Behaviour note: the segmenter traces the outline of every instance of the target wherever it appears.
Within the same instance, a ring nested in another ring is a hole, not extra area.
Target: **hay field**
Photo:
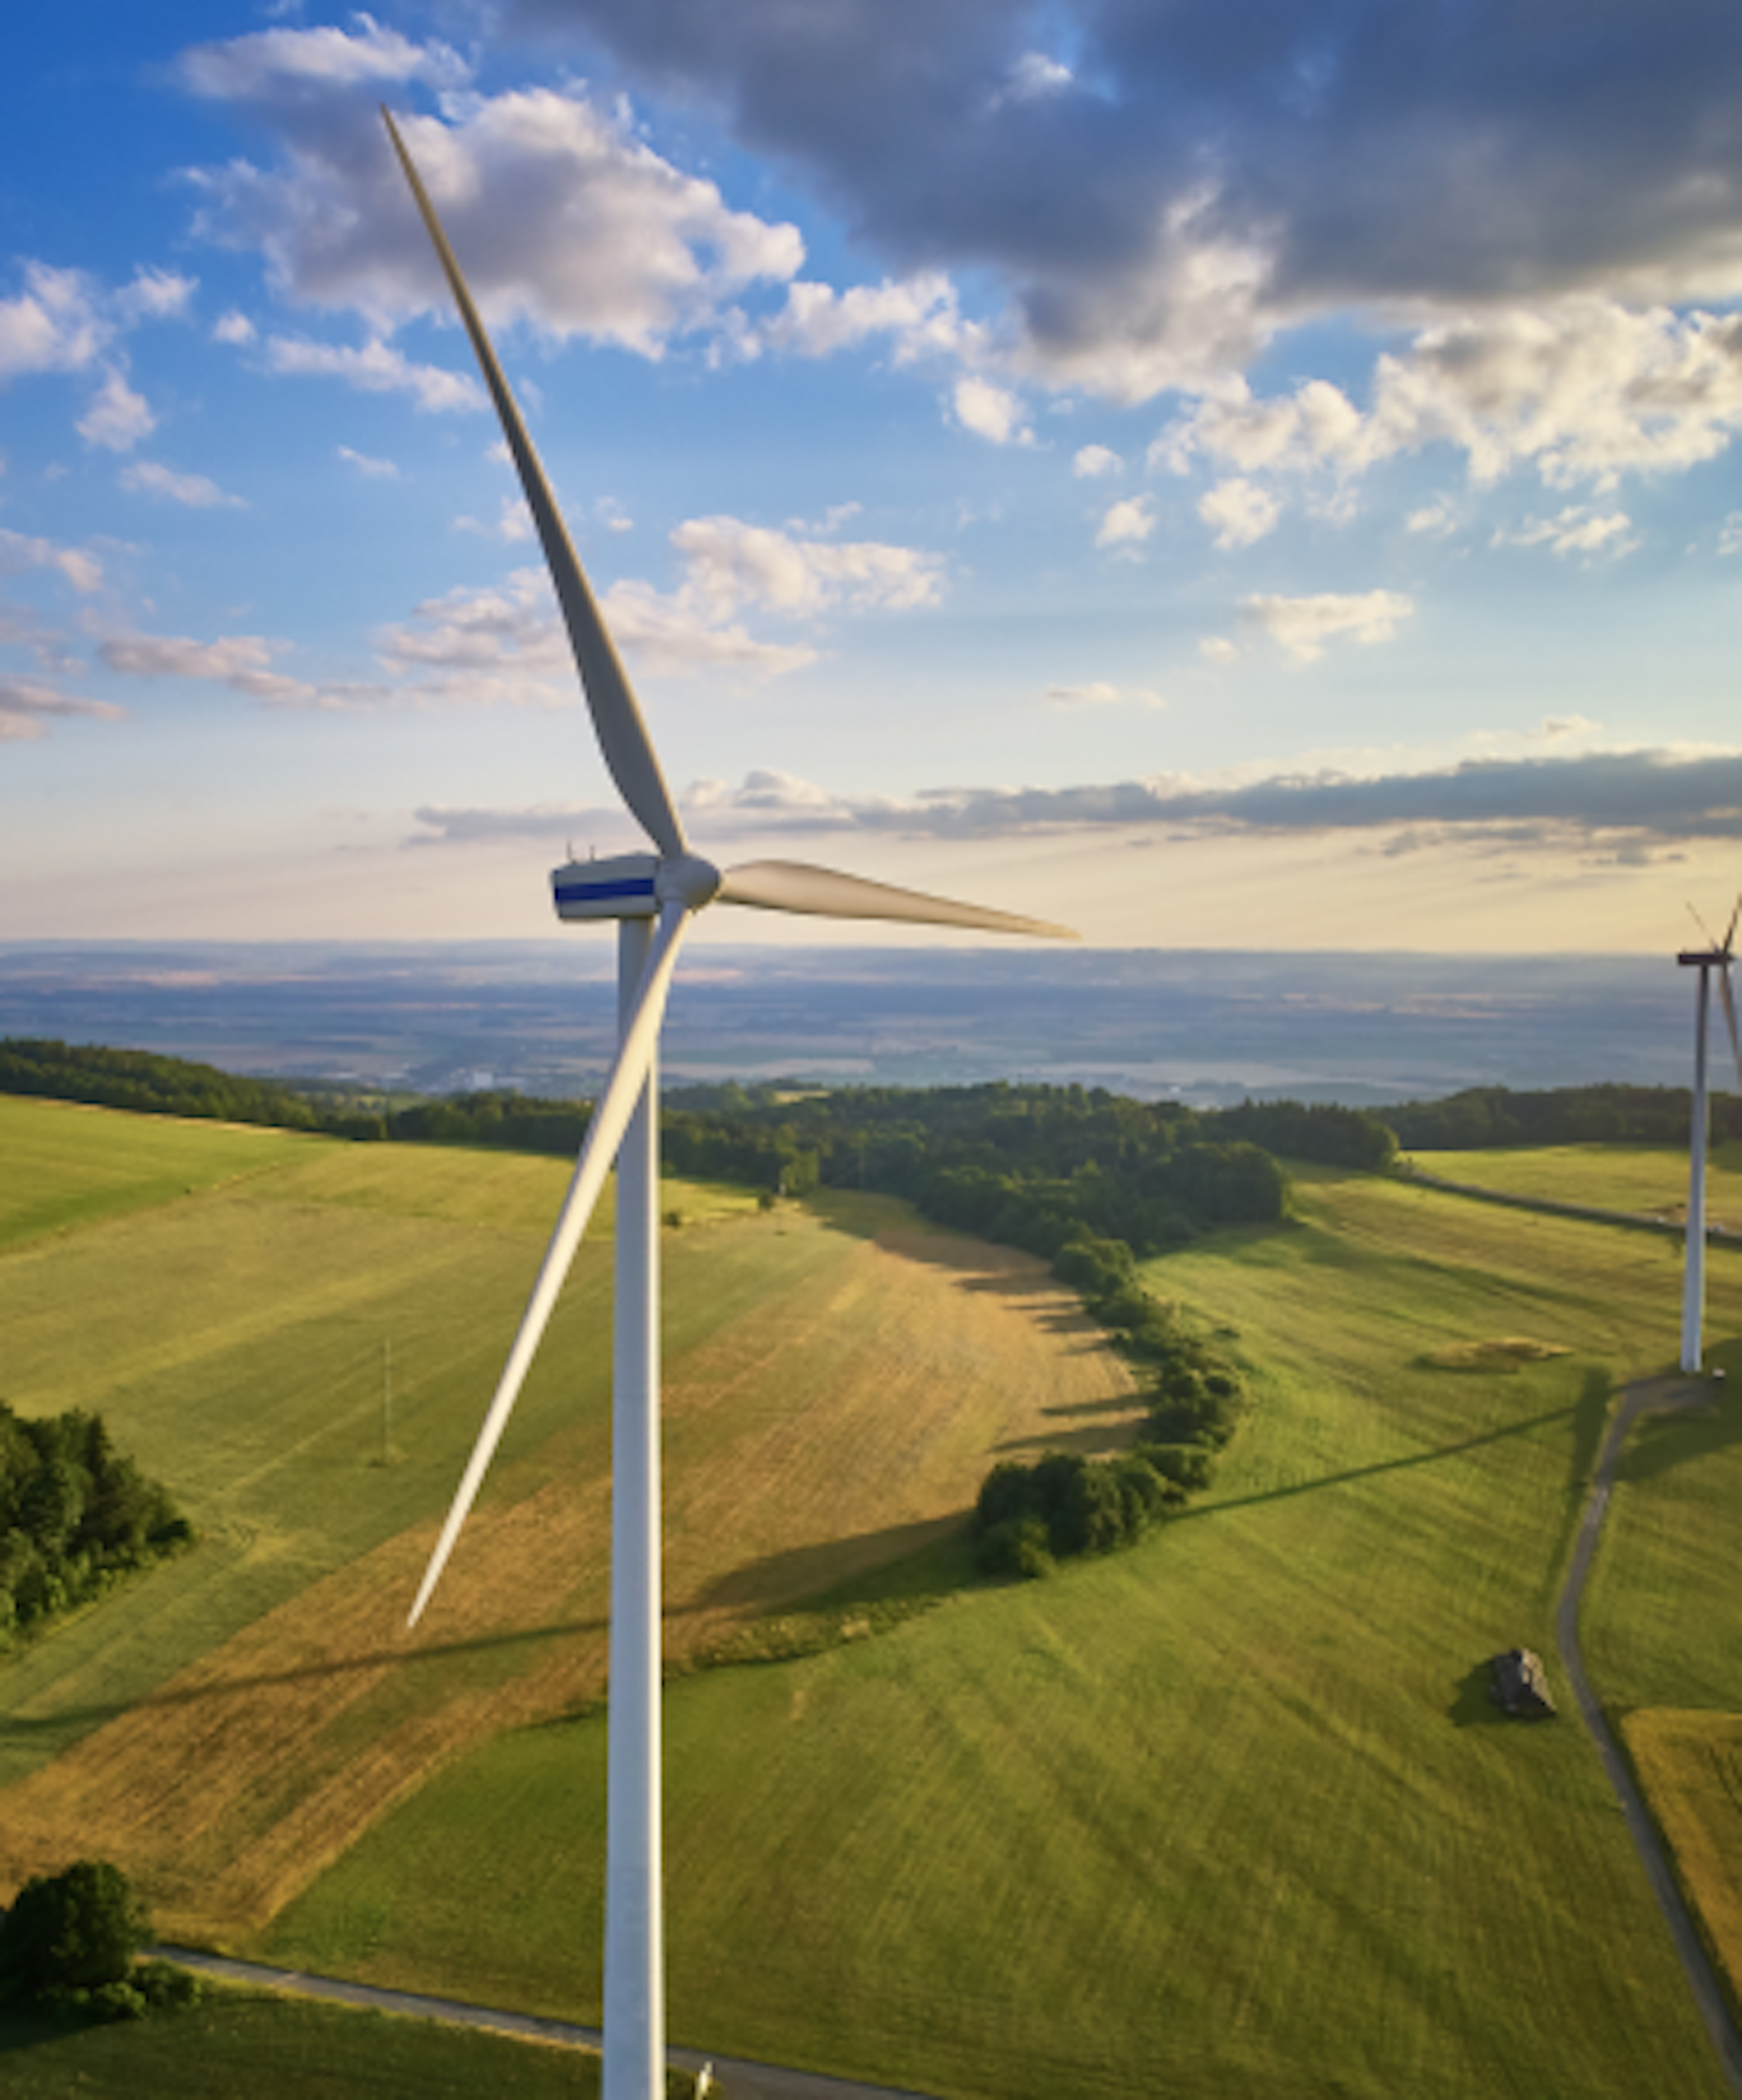
[[[1642,1709],[1623,1718],[1622,1734],[1627,1753],[1674,1858],[1677,1870],[1733,2004],[1742,2004],[1742,1714]]]
[[[567,1171],[560,1162],[420,1149],[314,1145],[242,1182],[17,1246],[0,1261],[9,1396],[28,1412],[99,1407],[124,1446],[176,1490],[205,1536],[201,1545],[7,1663],[0,1745],[0,1884],[91,1851],[116,1858],[140,1880],[165,1933],[239,1944],[441,1762],[504,1729],[592,1703],[602,1692],[606,1553],[608,1249],[584,1251],[485,1495],[434,1606],[411,1639],[403,1617],[529,1286]],[[699,1221],[666,1234],[668,1647],[680,1661],[763,1615],[910,1551],[966,1507],[994,1452],[1040,1441],[1060,1410],[1076,1437],[1103,1447],[1130,1432],[1130,1379],[1035,1262],[914,1227],[899,1207],[865,1198],[763,1215],[745,1198],[669,1186],[664,1201]],[[382,1398],[382,1342],[392,1341],[391,1454]]]
[[[1414,1155],[1423,1171],[1482,1188],[1663,1218],[1678,1224],[1685,1218],[1689,1167],[1687,1147],[1638,1145],[1576,1145],[1484,1149],[1465,1152],[1421,1150]],[[1715,1147],[1709,1158],[1708,1221],[1742,1233],[1742,1146]]]
[[[1553,1657],[1552,1609],[1615,1380],[1660,1365],[1675,1344],[1676,1261],[1647,1237],[1492,1209],[1387,1181],[1304,1173],[1294,1224],[1219,1238],[1152,1267],[1152,1286],[1227,1327],[1253,1370],[1259,1409],[1231,1449],[1213,1497],[1139,1548],[1038,1585],[966,1591],[875,1642],[677,1683],[667,1698],[671,2005],[675,2039],[973,2100],[1260,2093],[1284,2100],[1484,2100],[1502,2094],[1630,2100],[1645,2091],[1713,2100],[1724,2088],[1592,1748],[1574,1724],[1509,1725],[1487,1701],[1487,1657],[1519,1642]],[[284,1912],[269,1942],[280,1957],[441,1988],[476,1976],[549,2010],[596,2005],[603,1730],[595,1718],[505,1736],[448,1767]],[[1719,1579],[1701,1590],[1663,1674],[1703,1648],[1719,1679],[1736,1640],[1738,1584]],[[1435,1353],[1528,1341],[1565,1355],[1507,1348],[1495,1374],[1436,1366]],[[1714,1274],[1713,1331],[1742,1332],[1742,1289]]]

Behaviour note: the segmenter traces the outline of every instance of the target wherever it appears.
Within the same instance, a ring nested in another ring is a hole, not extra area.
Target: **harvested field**
[[[464,1156],[334,1147],[234,1192],[24,1250],[0,1266],[0,1315],[19,1337],[25,1405],[101,1405],[119,1439],[187,1498],[208,1542],[9,1664],[8,1720],[0,1726],[0,1886],[95,1851],[137,1876],[166,1932],[228,1942],[246,1937],[439,1762],[498,1732],[595,1701],[602,1690],[607,1578],[607,1255],[584,1258],[504,1454],[435,1602],[414,1637],[403,1617],[507,1341],[563,1171],[549,1162],[484,1160],[469,1194]],[[685,1191],[685,1211],[712,1220],[667,1236],[668,1651],[681,1664],[748,1623],[898,1556],[959,1518],[995,1455],[1055,1439],[1105,1449],[1129,1436],[1136,1405],[1127,1373],[1038,1262],[1012,1252],[917,1229],[900,1206],[862,1198],[765,1215]],[[406,1336],[397,1425],[408,1456],[380,1465],[374,1383],[329,1354],[336,1334],[352,1357],[381,1329]],[[118,1330],[83,1320],[93,1295],[125,1307]],[[165,1605],[157,1643],[148,1592]]]
[[[1674,1860],[1676,1870],[1734,2004],[1742,2004],[1742,1714],[1660,1710],[1645,1710],[1625,1715],[1620,1724],[1626,1749]]]

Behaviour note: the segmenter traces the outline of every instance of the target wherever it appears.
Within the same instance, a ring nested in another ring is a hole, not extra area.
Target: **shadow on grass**
[[[454,1642],[364,1651],[280,1670],[216,1679],[201,1683],[164,1689],[126,1701],[56,1708],[51,1714],[36,1717],[13,1714],[0,1716],[0,1741],[28,1742],[35,1735],[104,1724],[126,1713],[195,1705],[301,1682],[341,1679],[360,1672],[443,1665],[461,1658],[536,1648],[552,1641],[583,1634],[597,1635],[607,1630],[606,1620],[593,1618],[567,1621]]]
[[[1544,1411],[1445,1445],[1241,1497],[1234,1497],[1189,1507],[1168,1520],[1171,1524],[1213,1516],[1229,1511],[1262,1505],[1456,1458],[1473,1451],[1530,1434],[1549,1425],[1578,1416],[1581,1403]]]
[[[1448,1710],[1448,1718],[1458,1727],[1487,1727],[1506,1724],[1510,1718],[1493,1696],[1493,1679],[1488,1661],[1484,1661],[1470,1669],[1458,1682],[1456,1696]]]

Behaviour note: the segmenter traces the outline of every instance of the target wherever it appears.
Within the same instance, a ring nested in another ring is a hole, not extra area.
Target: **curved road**
[[[1596,1745],[1657,1901],[1663,1912],[1700,2012],[1733,2092],[1742,2097],[1742,2041],[1701,1939],[1673,1873],[1668,1855],[1596,1698],[1584,1667],[1577,1626],[1583,1592],[1607,1509],[1619,1454],[1628,1433],[1643,1414],[1711,1404],[1711,1389],[1700,1380],[1682,1377],[1649,1380],[1627,1388],[1602,1450],[1555,1617],[1555,1638],[1583,1723]]]
[[[190,1949],[164,1945],[148,1952],[223,1983],[259,1987],[394,2014],[472,2027],[523,2038],[599,2051],[603,2041],[599,2031],[567,2023],[247,1962]],[[667,2050],[670,2067],[696,2073],[707,2067],[719,2080],[725,2100],[928,2100],[923,2094],[724,2057],[707,2058],[699,2051],[675,2048]]]

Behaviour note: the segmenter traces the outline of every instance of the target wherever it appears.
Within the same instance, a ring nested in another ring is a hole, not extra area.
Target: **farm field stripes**
[[[478,1161],[406,1151],[408,1216],[392,1208],[392,1157],[338,1149],[246,1192],[99,1228],[0,1263],[0,1315],[19,1338],[20,1398],[42,1407],[99,1404],[119,1439],[181,1490],[208,1543],[52,1637],[7,1665],[0,1874],[12,1881],[73,1851],[104,1850],[140,1876],[166,1930],[228,1936],[261,1926],[289,1895],[443,1758],[496,1731],[597,1700],[602,1686],[607,1407],[602,1256],[594,1250],[565,1299],[556,1335],[448,1592],[415,1642],[402,1631],[418,1567],[513,1328],[545,1221],[487,1155],[475,1204],[461,1193]],[[990,1449],[1039,1441],[1056,1406],[1102,1447],[1128,1434],[1134,1407],[1129,1375],[1032,1259],[906,1228],[898,1207],[867,1198],[763,1217],[745,1203],[681,1188],[680,1207],[716,1220],[668,1236],[673,1301],[687,1308],[670,1349],[667,1446],[675,1489],[668,1561],[671,1650],[679,1661],[753,1617],[897,1556],[972,1498]],[[406,1453],[384,1466],[373,1369],[383,1332],[407,1376],[394,1419]],[[107,1333],[93,1338],[82,1308],[107,1298]]]
[[[1225,2093],[1473,2100],[1497,2093],[1716,2095],[1724,2090],[1594,1753],[1577,1729],[1507,1725],[1487,1700],[1487,1657],[1519,1641],[1552,1655],[1553,1605],[1615,1374],[1660,1364],[1674,1341],[1675,1295],[1638,1235],[1487,1211],[1415,1189],[1329,1175],[1303,1176],[1296,1224],[1205,1242],[1152,1268],[1151,1286],[1237,1332],[1259,1397],[1210,1499],[1137,1550],[1039,1586],[968,1593],[870,1644],[679,1683],[668,1693],[667,1776],[673,2035],[961,2096]],[[272,1955],[439,1989],[482,1973],[542,2010],[590,2011],[596,1991],[602,1728],[592,1718],[483,1745],[412,1797],[287,1910],[268,1940]],[[1476,1372],[1436,1368],[1433,1355],[1497,1335],[1533,1337],[1569,1353]],[[1742,1304],[1730,1284],[1715,1290],[1713,1332],[1736,1334]]]

